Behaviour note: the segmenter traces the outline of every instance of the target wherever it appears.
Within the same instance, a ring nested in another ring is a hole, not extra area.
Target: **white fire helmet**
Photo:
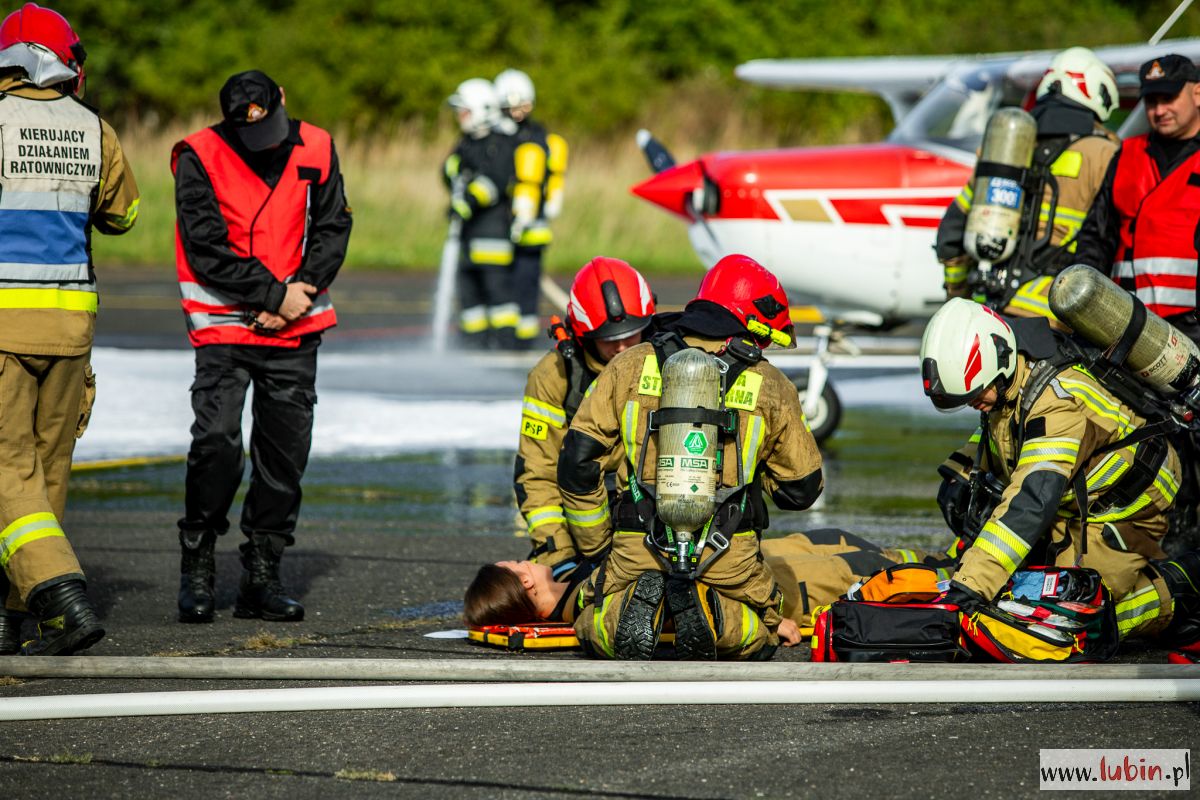
[[[495,77],[494,84],[499,97],[502,109],[508,110],[526,104],[532,108],[535,101],[535,91],[533,82],[527,74],[522,71],[514,69],[506,69]]]
[[[491,82],[481,78],[473,78],[461,83],[449,98],[448,103],[456,112],[458,122],[463,133],[474,138],[481,138],[499,123],[501,115],[499,98]]]
[[[1039,99],[1049,92],[1055,92],[1091,110],[1101,123],[1107,121],[1113,110],[1119,106],[1119,95],[1113,71],[1089,49],[1082,47],[1072,47],[1056,55],[1038,86],[1036,95]]]
[[[950,300],[935,313],[926,327],[920,349],[920,355],[924,392],[939,410],[952,411],[972,403],[1001,377],[1011,378],[1016,368],[1016,341],[1014,333],[1006,321],[986,306],[964,298]]]

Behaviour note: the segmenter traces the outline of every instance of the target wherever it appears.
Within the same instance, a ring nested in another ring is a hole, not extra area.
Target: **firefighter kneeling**
[[[1098,571],[1115,601],[1119,635],[1161,635],[1168,646],[1186,646],[1200,638],[1194,618],[1200,583],[1200,559],[1194,552],[1169,563],[1160,545],[1168,529],[1167,515],[1179,486],[1180,462],[1159,427],[1132,408],[1071,355],[1071,343],[1052,331],[1044,319],[1006,320],[982,305],[954,298],[933,315],[920,347],[925,392],[939,409],[950,410],[969,405],[982,413],[980,430],[938,469],[946,480],[938,499],[954,531],[963,536],[959,544],[961,558],[946,599],[966,608],[992,602],[1021,565],[1083,566]],[[987,475],[995,482],[994,508],[979,509],[978,494],[968,502],[967,494]]]
[[[821,457],[802,414],[794,385],[761,355],[772,342],[787,347],[792,341],[788,301],[776,277],[746,255],[723,258],[706,276],[697,295],[681,314],[660,316],[660,334],[614,358],[582,403],[565,438],[557,472],[569,531],[581,556],[599,564],[579,595],[575,628],[586,650],[599,657],[649,660],[668,616],[674,621],[676,654],[682,658],[768,659],[779,642],[799,643],[799,628],[780,614],[783,594],[761,556],[759,537],[767,522],[764,490],[781,509],[809,508],[822,491]],[[609,456],[623,447],[631,477],[611,517],[601,471]]]

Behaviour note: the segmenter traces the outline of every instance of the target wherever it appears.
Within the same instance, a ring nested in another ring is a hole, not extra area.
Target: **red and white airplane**
[[[1032,105],[1034,91],[1056,51],[962,56],[773,60],[754,60],[736,68],[739,79],[775,88],[865,92],[882,95],[894,114],[896,126],[883,143],[715,153],[679,165],[647,131],[639,132],[639,141],[656,173],[631,191],[686,221],[694,250],[707,269],[727,253],[745,253],[767,264],[779,276],[794,303],[816,304],[829,324],[818,327],[818,357],[811,363],[805,409],[816,430],[838,419],[837,398],[826,386],[827,347],[845,324],[867,329],[886,329],[910,319],[927,317],[943,303],[942,271],[931,250],[943,212],[971,176],[979,144],[991,112],[1001,105]],[[1139,64],[1171,51],[1200,61],[1200,38],[1161,41],[1157,44],[1095,48],[1096,54],[1114,69],[1124,110],[1136,104]],[[1120,132],[1124,137],[1145,130],[1144,114],[1130,112]]]

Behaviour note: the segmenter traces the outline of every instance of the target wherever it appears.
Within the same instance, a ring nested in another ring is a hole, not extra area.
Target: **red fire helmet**
[[[22,43],[40,45],[54,53],[62,63],[75,72],[78,77],[74,89],[76,94],[82,93],[84,78],[83,64],[86,58],[86,53],[77,35],[65,17],[55,11],[30,2],[8,15],[0,24],[0,50]]]
[[[734,254],[723,257],[706,275],[693,301],[709,301],[730,311],[762,345],[772,342],[782,347],[790,347],[794,342],[794,327],[791,320],[789,303],[785,291],[776,276],[756,261],[746,255]]]
[[[644,278],[625,261],[608,257],[596,257],[587,263],[576,276],[571,286],[568,308],[568,321],[573,335],[588,339],[608,341],[625,338],[647,328],[655,311],[655,298]]]

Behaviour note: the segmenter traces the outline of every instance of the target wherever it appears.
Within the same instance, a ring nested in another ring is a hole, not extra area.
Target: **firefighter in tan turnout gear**
[[[969,405],[982,413],[981,429],[939,469],[945,481],[938,499],[955,533],[961,535],[961,558],[947,600],[966,606],[994,601],[1013,573],[1024,564],[1086,567],[1097,570],[1113,595],[1120,636],[1165,634],[1170,643],[1179,641],[1190,621],[1172,612],[1193,605],[1200,574],[1194,557],[1167,562],[1160,544],[1168,528],[1166,513],[1173,505],[1179,482],[1180,462],[1166,438],[1067,353],[1063,340],[1041,319],[1006,320],[982,305],[954,298],[935,314],[926,329],[921,348],[924,390],[937,408],[947,410]],[[961,515],[975,475],[982,473],[996,479],[995,508],[981,514],[978,531]]]
[[[598,256],[581,269],[570,287],[567,322],[551,328],[557,346],[538,362],[528,376],[522,406],[521,428],[514,471],[514,490],[532,542],[531,560],[551,567],[555,578],[562,578],[578,566],[578,555],[567,530],[557,478],[559,454],[566,431],[589,387],[613,357],[642,341],[645,329],[651,324],[656,302],[645,279],[625,261]],[[606,473],[617,473],[624,461],[619,451],[604,468]]]
[[[0,22],[0,146],[4,155],[0,178],[0,549],[6,608],[0,616],[0,654],[14,654],[20,647],[20,614],[22,606],[33,612],[39,623],[39,638],[26,645],[26,653],[66,655],[92,646],[105,632],[87,595],[83,571],[62,527],[74,442],[87,425],[96,384],[89,364],[98,302],[90,249],[90,230],[122,235],[132,227],[137,216],[138,190],[113,129],[82,101],[84,49],[66,18],[30,2]]]
[[[822,491],[821,457],[801,411],[795,385],[762,358],[762,347],[792,342],[788,300],[776,277],[747,256],[733,255],[723,258],[706,276],[697,295],[680,315],[659,318],[654,338],[614,358],[585,399],[565,438],[558,474],[569,531],[582,556],[599,563],[579,597],[575,626],[583,646],[598,657],[650,659],[667,616],[674,620],[676,654],[682,658],[768,659],[781,639],[792,645],[800,640],[797,626],[780,615],[783,593],[760,555],[759,537],[767,522],[764,492],[783,509],[807,509]],[[689,532],[665,520],[668,497],[707,500],[712,512]],[[615,451],[624,451],[631,477],[611,516],[602,476],[604,465]],[[714,407],[662,406],[682,390],[711,392]],[[688,453],[670,455],[663,445],[668,427],[695,426],[684,438]],[[702,381],[676,379],[678,364],[705,364]]]
[[[1076,46],[1057,55],[1036,90],[1037,100],[1028,116],[1015,109],[1003,109],[991,120],[975,174],[947,210],[937,232],[936,254],[944,266],[945,288],[949,297],[972,296],[1011,316],[1054,318],[1046,297],[1055,273],[1073,262],[1079,231],[1119,144],[1117,138],[1103,126],[1120,101],[1113,72],[1088,49]],[[1002,115],[1012,115],[1025,140],[1023,153],[1011,164],[1018,143],[1005,141],[999,128]],[[1006,237],[990,223],[998,214],[1020,219],[1013,238]],[[978,268],[980,258],[993,258],[986,280]],[[1007,257],[990,250],[1005,244],[1011,249]],[[978,186],[985,186],[985,197],[974,197]]]

